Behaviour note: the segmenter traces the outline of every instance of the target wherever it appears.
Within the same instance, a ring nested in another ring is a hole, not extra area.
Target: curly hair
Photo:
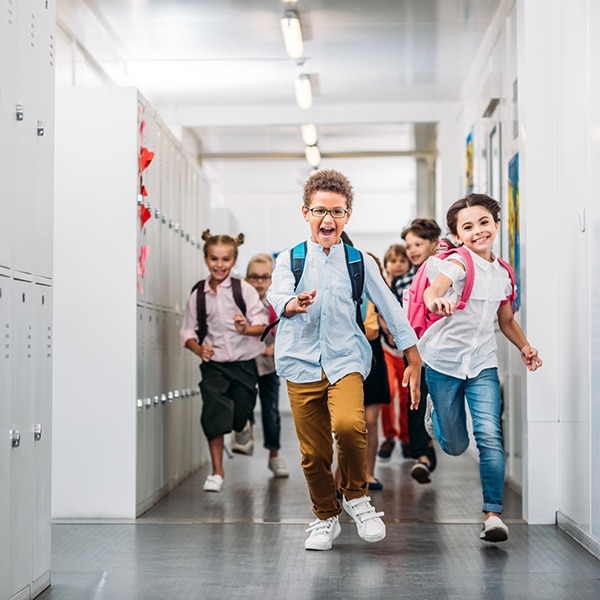
[[[205,242],[203,250],[204,252],[204,257],[207,258],[210,248],[217,245],[229,245],[233,248],[235,260],[238,256],[238,246],[244,243],[245,237],[243,233],[237,234],[239,235],[234,238],[228,235],[211,235],[209,228],[202,232],[202,238]]]
[[[457,236],[457,221],[459,212],[465,208],[475,206],[480,206],[490,213],[497,224],[500,220],[500,214],[501,206],[497,201],[485,194],[473,193],[453,203],[447,211],[447,226],[450,233]]]
[[[434,219],[422,218],[417,218],[412,221],[410,225],[402,231],[401,238],[405,240],[408,233],[411,233],[420,238],[431,241],[437,241],[440,237],[441,233],[441,229]]]
[[[309,207],[315,193],[321,191],[325,191],[337,193],[346,198],[347,206],[348,209],[352,208],[353,198],[353,188],[348,179],[341,173],[337,171],[329,169],[330,170],[322,170],[314,171],[304,185],[304,190],[303,199],[305,206]]]

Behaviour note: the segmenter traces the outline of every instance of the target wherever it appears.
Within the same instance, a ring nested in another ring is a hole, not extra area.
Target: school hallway
[[[376,472],[385,489],[370,493],[376,509],[385,511],[386,540],[370,545],[359,538],[354,524],[344,512],[340,519],[342,531],[330,552],[304,551],[305,529],[313,517],[300,463],[300,456],[290,413],[283,412],[283,455],[290,471],[290,479],[274,479],[267,467],[267,451],[262,448],[262,433],[257,422],[254,456],[237,455],[225,461],[225,486],[221,494],[202,492],[202,484],[211,467],[205,465],[134,522],[55,521],[52,526],[52,586],[39,596],[39,600],[67,600],[274,599],[448,599],[596,599],[600,597],[600,562],[558,527],[551,525],[527,525],[521,518],[521,497],[507,487],[504,518],[510,530],[508,542],[493,545],[479,540],[481,499],[477,463],[471,456],[447,457],[438,450],[439,463],[431,484],[420,485],[409,477],[413,461],[402,459],[397,447],[388,463],[378,462]]]

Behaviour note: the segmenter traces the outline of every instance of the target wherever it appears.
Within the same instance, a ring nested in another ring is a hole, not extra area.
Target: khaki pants
[[[341,490],[348,501],[367,494],[366,468],[367,432],[364,417],[363,381],[359,373],[351,373],[332,385],[323,374],[321,381],[302,384],[287,382],[288,393],[302,456],[302,465],[315,515],[320,519],[327,519],[343,511],[336,497],[336,486],[332,470],[333,454],[332,431],[336,439],[338,451],[338,463],[341,474]]]

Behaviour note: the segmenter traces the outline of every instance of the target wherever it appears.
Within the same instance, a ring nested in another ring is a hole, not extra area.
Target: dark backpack
[[[206,303],[204,290],[205,280],[199,280],[194,286],[191,291],[197,290],[197,295],[196,304],[198,328],[196,331],[198,338],[198,342],[201,346],[207,333]],[[235,277],[231,277],[232,289],[233,296],[236,304],[240,309],[243,315],[246,316],[246,306],[241,289],[241,280]]]
[[[364,280],[364,261],[362,252],[344,242],[345,257],[352,287],[352,297],[356,305],[356,319],[360,328],[364,333],[364,326],[361,306],[363,302]],[[290,267],[295,277],[294,291],[295,291],[302,276],[306,260],[307,246],[307,242],[305,241],[293,247],[290,251]],[[261,341],[263,341],[268,331],[278,324],[280,320],[279,318],[267,327],[261,336]]]

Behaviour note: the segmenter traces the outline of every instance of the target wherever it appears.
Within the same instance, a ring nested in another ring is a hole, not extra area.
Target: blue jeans
[[[469,437],[466,424],[465,398],[471,415],[474,435],[479,452],[479,464],[483,498],[483,511],[503,513],[502,505],[504,486],[505,462],[500,420],[501,408],[500,384],[496,368],[483,369],[475,378],[460,379],[445,375],[427,366],[425,368],[426,382],[434,405],[433,422],[436,437],[443,451],[451,455],[461,455],[469,446]]]
[[[271,451],[280,450],[281,421],[279,409],[279,396],[280,380],[278,374],[274,372],[258,377],[258,383],[259,395],[261,406],[261,415],[263,428],[264,444],[264,448]]]

